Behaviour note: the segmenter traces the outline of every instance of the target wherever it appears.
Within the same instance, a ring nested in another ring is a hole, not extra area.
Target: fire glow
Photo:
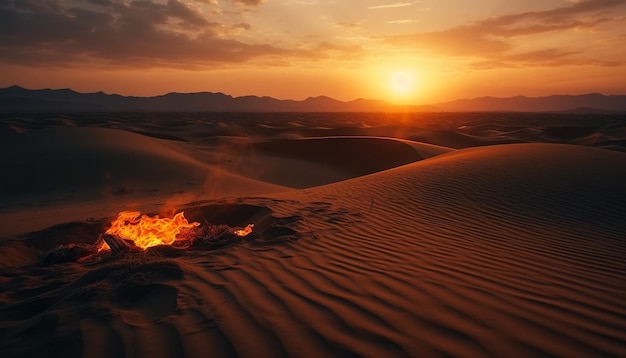
[[[135,211],[121,211],[115,220],[111,223],[111,227],[104,234],[108,235],[131,242],[138,248],[144,250],[151,247],[159,245],[172,245],[177,239],[178,235],[201,225],[199,222],[188,222],[184,215],[184,212],[179,212],[171,218],[161,218],[157,215],[153,216],[149,216]],[[246,228],[239,230],[233,230],[231,233],[237,236],[246,236],[252,232],[253,224],[249,224]],[[106,242],[102,242],[97,252],[112,250]]]

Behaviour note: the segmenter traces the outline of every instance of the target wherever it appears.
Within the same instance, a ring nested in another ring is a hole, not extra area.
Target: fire
[[[117,218],[112,222],[112,226],[104,234],[114,235],[122,239],[133,241],[136,246],[143,249],[159,245],[170,245],[176,240],[176,236],[184,229],[190,229],[201,225],[197,222],[189,223],[184,216],[184,212],[180,212],[171,218],[161,218],[157,215],[153,216],[144,215],[139,212],[131,211],[124,211],[119,213]],[[110,250],[109,246],[104,242],[98,251],[106,250]]]
[[[249,235],[253,230],[254,224],[248,224],[244,229],[240,230],[234,230],[233,232],[235,235],[243,237]]]

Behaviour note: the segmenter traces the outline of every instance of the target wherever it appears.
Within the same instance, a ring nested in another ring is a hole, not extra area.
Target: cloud
[[[361,28],[361,26],[360,22],[338,22],[337,21],[336,26],[347,29],[357,29]]]
[[[510,37],[536,34],[569,29],[582,28],[592,28],[601,23],[614,20],[606,16],[610,14],[609,9],[614,7],[626,5],[623,0],[588,0],[577,2],[570,6],[562,7],[540,12],[531,12],[502,16],[490,19],[484,20],[475,24],[472,28],[482,33],[505,37]]]
[[[385,39],[386,44],[436,52],[443,55],[473,57],[481,57],[489,59],[479,64],[504,64],[517,65],[531,62],[522,55],[509,55],[515,48],[514,38],[544,34],[576,29],[595,29],[604,24],[623,22],[623,18],[613,17],[611,11],[616,7],[626,5],[623,0],[584,0],[565,6],[543,11],[527,12],[490,18],[470,24],[447,29],[442,31],[390,36]],[[526,53],[533,58],[541,58],[540,63],[550,63],[545,57],[558,57],[561,61],[569,56],[577,54],[577,51],[567,51],[558,53],[549,49]]]
[[[218,66],[281,57],[299,59],[316,59],[325,56],[324,51],[312,52],[282,48],[266,43],[247,43],[232,37],[239,33],[253,30],[249,24],[240,22],[233,24],[212,20],[200,8],[193,7],[180,0],[169,0],[165,2],[142,0],[14,0],[10,6],[0,6],[0,62],[30,65],[63,66],[82,65],[133,67],[175,67]],[[260,0],[238,1],[245,5],[259,5]],[[336,53],[338,48],[327,48],[329,52]]]
[[[415,34],[391,36],[386,39],[387,43],[392,45],[415,48],[421,50],[430,51],[446,55],[459,56],[489,56],[507,51],[512,47],[506,42],[501,40],[496,37],[484,36],[482,32],[477,31],[473,28],[468,26],[463,26],[441,31]]]
[[[564,51],[551,48],[549,49],[545,49],[527,52],[501,56],[496,59],[478,62],[473,64],[471,68],[480,69],[505,68],[531,67],[554,66],[559,66],[571,64],[571,61],[568,57],[579,53],[579,51]]]
[[[260,5],[263,1],[264,0],[231,0],[233,3],[238,4],[250,6],[256,6]]]
[[[367,8],[371,10],[380,9],[396,8],[403,7],[411,6],[414,4],[410,2],[395,2],[397,3],[386,4],[374,6],[370,6]]]
[[[391,20],[386,22],[389,24],[409,24],[418,23],[421,21],[417,20],[413,20],[403,19],[401,20]]]
[[[114,4],[115,3],[111,0],[88,0],[89,2],[97,5],[106,6],[113,6]]]
[[[313,51],[315,53],[321,58],[355,58],[360,56],[363,54],[363,50],[360,46],[352,45],[338,45],[326,42],[321,42],[323,43],[318,44]]]
[[[257,6],[262,4],[264,0],[230,0],[230,2],[236,5]],[[202,3],[206,3],[216,5],[218,5],[218,0],[193,0],[193,1]],[[111,1],[109,0],[94,0],[97,1]]]

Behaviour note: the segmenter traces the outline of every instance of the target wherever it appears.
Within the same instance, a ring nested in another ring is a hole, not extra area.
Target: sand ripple
[[[589,357],[626,355],[626,297],[624,289],[626,243],[626,154],[603,149],[554,144],[518,144],[473,148],[449,153],[382,172],[319,187],[242,199],[245,203],[190,209],[191,216],[234,223],[249,220],[259,223],[258,237],[223,249],[180,253],[128,254],[95,263],[2,269],[0,352],[3,356],[62,355],[171,357],[176,356],[415,356],[550,356]]]
[[[626,125],[619,115],[494,113],[452,114],[163,114],[112,114],[4,115],[0,125],[0,147],[4,170],[0,182],[0,338],[1,357],[125,357],[281,357],[337,357],[538,356],[581,357],[626,356],[626,141]],[[129,208],[165,213],[184,209],[189,220],[238,226],[255,223],[254,236],[183,251],[162,246],[143,253],[124,253],[84,262],[42,267],[37,254],[61,243],[92,243],[116,212]]]

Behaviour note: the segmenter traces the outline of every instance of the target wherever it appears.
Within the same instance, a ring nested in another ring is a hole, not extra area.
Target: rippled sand
[[[3,173],[0,183],[0,351],[2,357],[59,356],[119,357],[294,356],[310,357],[545,356],[588,357],[626,355],[626,120],[618,116],[546,114],[430,114],[118,114],[3,116],[0,128]],[[186,250],[156,247],[147,251],[115,254],[78,262],[43,266],[38,254],[62,244],[94,243],[117,212],[130,209],[167,215],[183,209],[190,220],[234,227],[255,223],[252,236]]]

